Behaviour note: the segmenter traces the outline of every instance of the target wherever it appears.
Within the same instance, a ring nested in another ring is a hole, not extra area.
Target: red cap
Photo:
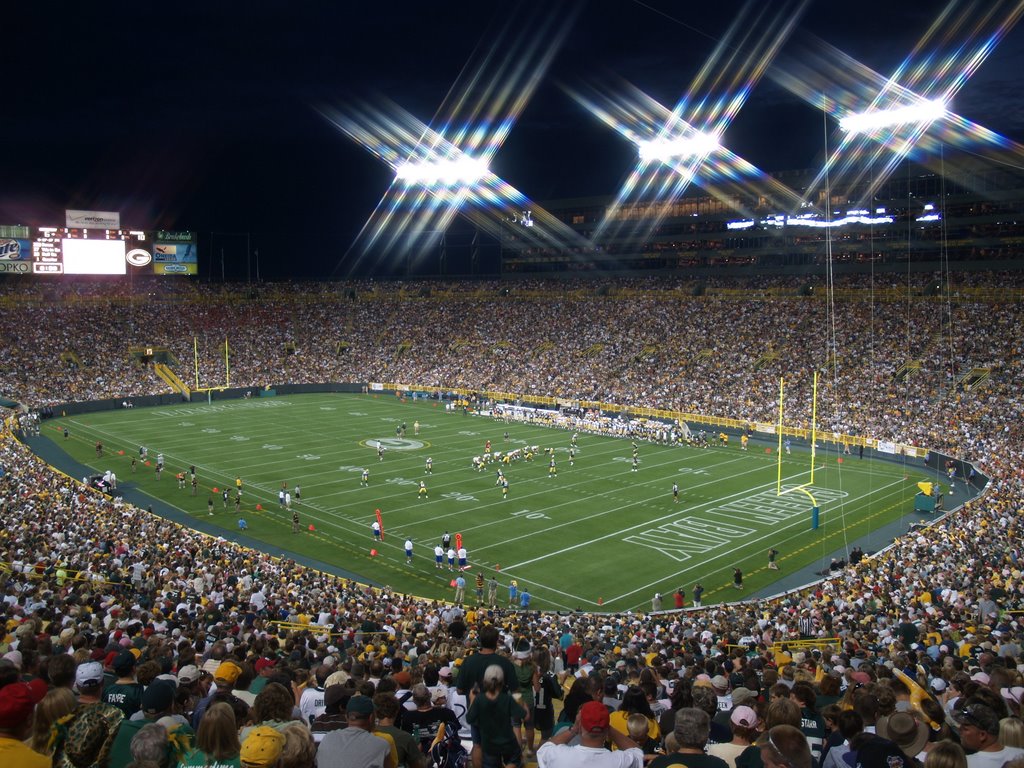
[[[255,672],[258,674],[262,672],[262,670],[268,667],[274,667],[276,664],[276,660],[271,659],[262,657],[256,661],[254,665]]]
[[[580,710],[580,720],[582,730],[590,733],[599,732],[609,727],[609,715],[607,707],[602,702],[591,701],[584,704]]]
[[[18,682],[9,684],[0,689],[0,728],[9,729],[16,728],[31,718],[35,706],[46,695],[48,687],[44,680],[35,679],[28,683]]]

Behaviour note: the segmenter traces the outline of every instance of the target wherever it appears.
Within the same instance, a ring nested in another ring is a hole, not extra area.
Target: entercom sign
[[[31,245],[28,241],[16,239],[0,239],[0,273],[27,274],[31,273]]]

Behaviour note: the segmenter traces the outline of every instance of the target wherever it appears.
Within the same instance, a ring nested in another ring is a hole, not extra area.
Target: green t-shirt
[[[102,701],[121,710],[126,718],[130,718],[134,714],[141,710],[141,701],[144,687],[138,682],[126,684],[112,683],[104,688],[101,698]]]
[[[522,694],[522,706],[528,711],[532,710],[534,703],[534,692],[532,684],[532,680],[535,668],[532,662],[524,662],[515,666],[519,688]]]
[[[224,760],[214,760],[210,758],[202,750],[196,749],[182,757],[178,763],[178,768],[240,768],[240,759],[238,755]]]
[[[522,719],[526,714],[526,710],[521,706],[507,693],[501,691],[495,699],[491,699],[485,694],[478,695],[467,712],[466,719],[469,724],[478,728],[484,753],[493,756],[510,756],[515,750],[518,740],[511,724],[513,719]]]
[[[458,690],[463,693],[468,694],[476,686],[482,687],[483,680],[487,667],[496,664],[503,669],[506,689],[513,694],[520,690],[517,669],[510,659],[495,653],[482,653],[478,652],[465,658],[459,670],[456,682]]]

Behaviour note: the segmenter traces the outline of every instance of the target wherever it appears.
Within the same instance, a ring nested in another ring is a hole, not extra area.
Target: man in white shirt
[[[300,696],[299,707],[303,722],[309,725],[326,710],[325,689],[325,681],[331,670],[327,665],[319,665],[314,671],[315,685],[310,685],[305,688]]]
[[[592,700],[582,706],[572,727],[563,729],[540,747],[537,752],[538,768],[640,768],[644,765],[643,752],[632,739],[618,731],[609,727],[609,714],[605,704]],[[609,737],[617,747],[617,751],[607,751],[604,746]],[[579,735],[580,744],[570,747],[567,742]]]
[[[959,725],[961,743],[965,750],[974,753],[967,756],[968,768],[1001,768],[1008,761],[1024,755],[1024,749],[1004,746],[999,743],[999,716],[992,708],[986,705],[979,699],[972,697],[954,711],[954,718]]]

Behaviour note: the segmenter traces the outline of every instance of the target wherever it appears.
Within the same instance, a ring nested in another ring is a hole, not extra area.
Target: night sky
[[[63,224],[64,208],[118,210],[128,227],[193,229],[201,233],[200,273],[220,278],[219,249],[227,250],[226,278],[247,278],[241,238],[210,233],[248,233],[260,254],[262,279],[330,276],[392,180],[390,168],[328,124],[319,109],[344,110],[347,98],[384,95],[427,123],[472,57],[499,37],[498,31],[545,7],[565,19],[567,34],[549,69],[491,165],[491,170],[536,201],[614,193],[635,162],[635,149],[570,99],[561,86],[616,75],[670,106],[679,98],[743,5],[732,0],[698,4],[651,0],[644,2],[599,0],[579,3],[350,3],[346,2],[20,3],[4,11],[2,153],[0,224]],[[941,3],[809,2],[790,41],[818,37],[885,75],[897,66],[943,7]],[[765,77],[758,83],[723,139],[727,147],[766,171],[817,167],[824,153],[823,116]],[[1024,141],[1024,26],[1010,31],[952,104],[954,111],[1010,138]]]

